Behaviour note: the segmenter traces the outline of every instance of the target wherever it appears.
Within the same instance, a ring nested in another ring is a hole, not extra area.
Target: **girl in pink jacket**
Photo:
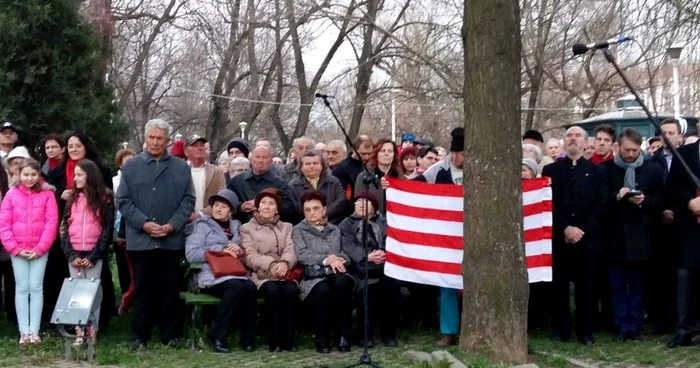
[[[19,166],[19,184],[14,186],[9,190],[0,207],[0,238],[5,249],[10,253],[16,284],[15,300],[21,345],[40,342],[39,331],[43,305],[43,279],[48,257],[47,253],[57,236],[58,224],[58,212],[54,193],[44,185],[41,175],[39,163],[33,159],[24,159]]]
[[[83,159],[77,163],[74,172],[74,178],[70,194],[67,200],[63,219],[60,230],[60,242],[67,259],[70,276],[76,278],[82,277],[100,279],[104,256],[113,227],[114,217],[114,199],[112,193],[105,185],[100,169],[94,162],[87,159]],[[93,306],[92,326],[86,328],[76,327],[76,337],[73,344],[80,345],[85,341],[85,337],[95,340],[97,332],[97,324],[99,320],[102,292],[101,287]]]

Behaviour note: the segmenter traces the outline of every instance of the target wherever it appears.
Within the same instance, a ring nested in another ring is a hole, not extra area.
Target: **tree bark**
[[[291,44],[294,55],[294,61],[295,73],[298,86],[300,104],[299,111],[294,129],[291,136],[280,135],[281,142],[288,142],[284,147],[285,151],[291,150],[291,143],[295,139],[305,134],[310,120],[310,113],[314,100],[316,91],[323,76],[335,54],[345,40],[346,36],[358,26],[357,24],[351,25],[352,15],[356,7],[355,0],[351,1],[347,8],[342,24],[334,41],[325,56],[319,68],[314,75],[310,83],[307,82],[307,73],[303,59],[302,44],[297,28],[301,24],[297,21],[294,8],[295,2],[292,0],[285,0],[285,14],[290,25]],[[285,133],[276,127],[278,133]]]
[[[499,362],[525,362],[527,357],[527,324],[528,278],[525,265],[520,170],[521,151],[520,134],[520,55],[519,6],[517,0],[465,0],[463,37],[465,78],[464,88],[465,126],[465,153],[464,188],[465,192],[464,257],[462,271],[464,278],[464,290],[460,348],[472,356],[483,356]]]
[[[233,83],[231,81],[236,79],[241,51],[239,35],[241,0],[233,0],[230,4],[231,21],[228,32],[228,41],[226,50],[222,57],[222,62],[215,81],[212,91],[211,104],[212,106],[205,127],[205,136],[210,142],[212,151],[217,152],[226,145],[230,138],[226,133],[226,128],[230,122],[230,100],[229,98]],[[254,26],[250,24],[251,32]]]
[[[361,124],[369,97],[369,88],[373,69],[379,62],[381,58],[379,56],[384,49],[390,36],[398,29],[399,24],[410,4],[412,0],[406,0],[394,21],[376,44],[374,39],[376,26],[376,21],[379,10],[383,6],[383,2],[376,0],[368,0],[366,3],[367,10],[363,18],[365,24],[363,34],[362,52],[358,60],[358,68],[356,79],[354,86],[355,92],[355,96],[353,102],[353,109],[350,126],[348,134],[351,139],[355,139],[359,134]]]

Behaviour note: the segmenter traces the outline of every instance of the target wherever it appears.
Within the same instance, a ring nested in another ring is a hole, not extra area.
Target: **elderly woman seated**
[[[268,188],[261,191],[255,198],[255,205],[257,209],[254,213],[254,218],[240,228],[242,244],[246,254],[245,259],[246,266],[253,271],[252,279],[258,288],[265,301],[269,348],[270,352],[285,351],[296,351],[293,326],[295,305],[298,301],[299,290],[296,281],[285,279],[287,272],[295,267],[297,262],[292,237],[292,224],[280,221],[279,210],[282,206],[282,197],[280,191],[275,188]]]
[[[203,293],[221,298],[221,302],[215,319],[210,324],[206,337],[213,350],[219,353],[230,353],[231,351],[227,344],[227,334],[234,316],[241,325],[241,345],[244,350],[249,352],[254,350],[254,343],[255,311],[256,303],[255,296],[256,286],[247,275],[241,276],[232,275],[216,277],[207,262],[206,257],[206,251],[227,252],[231,257],[240,258],[246,253],[240,246],[239,221],[230,219],[239,204],[237,197],[232,191],[225,189],[209,198],[209,203],[212,207],[212,216],[203,215],[192,224],[191,232],[187,237],[185,247],[186,257],[189,262],[201,264],[201,269],[197,276],[198,285]]]
[[[298,262],[304,266],[304,277],[300,284],[300,298],[309,304],[315,315],[315,339],[317,351],[321,353],[330,353],[330,324],[332,320],[335,324],[337,334],[339,351],[344,352],[350,351],[350,345],[348,340],[351,330],[352,297],[356,282],[347,272],[351,259],[341,250],[341,233],[337,226],[329,223],[326,216],[326,199],[324,193],[317,191],[307,191],[301,198],[305,219],[293,228],[293,240]]]
[[[354,196],[354,213],[339,224],[342,236],[342,251],[350,257],[352,265],[351,269],[357,280],[364,280],[367,272],[367,285],[362,284],[361,287],[368,287],[368,306],[369,328],[367,332],[368,347],[374,346],[373,337],[373,330],[379,315],[381,323],[381,334],[385,345],[392,348],[397,346],[397,331],[401,282],[384,274],[384,265],[386,261],[385,247],[386,233],[386,219],[376,211],[377,205],[377,198],[371,193],[367,191],[361,191]],[[363,321],[365,312],[363,303],[360,304],[358,321]],[[366,216],[368,218],[367,229],[365,234],[363,220]],[[366,237],[368,252],[366,257],[363,241]],[[364,324],[360,323],[363,330]]]

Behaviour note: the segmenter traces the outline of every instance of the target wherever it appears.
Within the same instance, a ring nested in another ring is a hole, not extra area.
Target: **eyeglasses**
[[[304,213],[313,213],[321,211],[324,208],[319,206],[315,206],[313,207],[304,207]]]

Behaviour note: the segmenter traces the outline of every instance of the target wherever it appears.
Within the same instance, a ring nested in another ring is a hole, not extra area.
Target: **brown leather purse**
[[[225,252],[207,251],[205,255],[206,260],[210,267],[215,277],[232,276],[245,276],[248,272],[240,260]]]
[[[298,264],[293,268],[289,270],[288,270],[283,278],[283,280],[288,281],[299,281],[303,278],[304,272],[304,268],[302,265]]]

